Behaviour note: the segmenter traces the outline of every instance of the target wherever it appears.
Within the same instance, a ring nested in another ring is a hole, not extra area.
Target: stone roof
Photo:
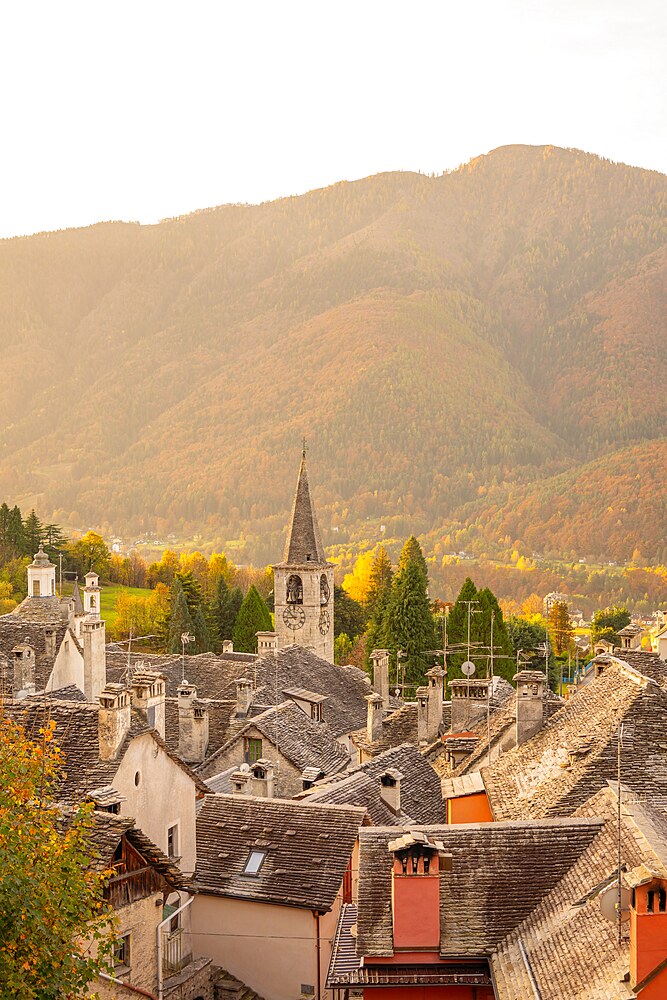
[[[542,730],[524,744],[509,750],[482,772],[493,815],[497,820],[571,815],[617,773],[617,739],[619,720],[624,722],[626,730],[623,754],[624,779],[635,792],[650,795],[664,795],[667,788],[667,758],[662,747],[667,729],[667,694],[653,681],[615,658],[611,657],[602,674],[586,685],[546,722]]]
[[[84,615],[84,609],[77,577],[74,582],[72,594],[72,610],[75,615]]]
[[[343,772],[316,784],[307,801],[347,802],[357,805],[365,805],[374,825],[391,825],[404,821],[401,817],[407,817],[415,823],[435,823],[444,822],[446,818],[445,807],[437,773],[416,746],[406,743],[392,748],[361,764],[352,765]],[[398,817],[383,802],[380,795],[380,776],[390,769],[395,769],[402,775],[400,789],[401,813]]]
[[[11,612],[0,617],[0,684],[5,696],[12,697],[14,680],[12,651],[15,646],[24,644],[29,645],[35,650],[35,690],[43,690],[48,682],[58,653],[66,636],[80,651],[81,648],[72,632],[69,631],[68,618],[60,613],[60,606],[56,598],[26,598],[24,602]],[[52,606],[44,608],[45,614],[40,618],[39,604],[49,605],[52,600],[58,605],[58,612],[54,615]],[[52,653],[47,647],[47,631],[52,631],[55,636]],[[31,602],[26,615],[18,614],[27,602]]]
[[[68,620],[68,614],[66,605],[62,604],[59,598],[54,596],[44,597],[32,597],[28,596],[19,605],[6,615],[0,617],[0,622],[10,618],[19,618],[25,621],[46,624],[57,624]]]
[[[230,735],[230,727],[235,722],[236,701],[213,699],[207,700],[205,706],[208,713],[209,725],[209,739],[207,756],[213,755],[226,741]],[[169,697],[165,701],[165,742],[172,752],[177,754],[179,750],[179,722],[178,699]]]
[[[383,722],[383,731],[380,739],[372,741],[368,739],[367,729],[365,726],[351,733],[350,737],[354,745],[366,753],[376,755],[407,742],[414,744],[418,743],[417,704],[409,702],[384,717]]]
[[[365,723],[367,710],[365,699],[371,688],[367,675],[355,667],[341,667],[320,658],[312,651],[299,646],[291,646],[265,657],[243,654],[204,655],[185,657],[185,677],[196,687],[198,697],[222,701],[236,701],[236,680],[245,676],[254,681],[255,687],[254,702],[264,707],[283,703],[285,688],[303,688],[328,699],[323,706],[323,718],[338,736]],[[161,672],[165,677],[168,697],[175,697],[182,678],[183,666],[179,655],[131,654],[133,668],[142,662],[149,668]],[[127,653],[107,646],[107,680],[119,682],[127,671]]]
[[[197,769],[202,774],[213,775],[215,762],[224,755],[252,729],[258,730],[284,758],[301,772],[307,767],[315,766],[326,774],[337,773],[349,763],[349,755],[338,742],[334,734],[326,722],[315,722],[291,701],[286,701],[279,705],[270,707],[262,713],[246,720],[239,730]],[[270,751],[263,754],[270,757]]]
[[[324,566],[328,565],[311,497],[304,453],[302,458],[293,506],[291,519],[283,557],[283,565],[289,566],[313,563]]]
[[[531,913],[499,946],[492,962],[498,1000],[534,1000],[535,996],[521,952],[522,946],[543,1000],[621,1000],[635,996],[623,979],[629,968],[628,924],[623,925],[622,940],[619,948],[617,925],[606,920],[600,910],[600,893],[614,883],[617,866],[617,798],[612,788],[603,788],[578,813],[582,815],[595,816],[603,821],[601,832],[559,883]],[[629,870],[644,865],[664,867],[665,854],[664,837],[638,806],[622,806],[621,831],[621,864]]]
[[[197,818],[197,865],[193,881],[198,891],[325,912],[330,910],[340,889],[364,815],[364,810],[348,806],[326,805],[306,805],[290,800],[257,798],[248,796],[207,795]],[[266,856],[257,875],[243,875],[251,850],[265,852]]]
[[[563,877],[593,840],[603,825],[602,820],[587,818],[526,823],[494,823],[428,826],[419,828],[431,839],[442,843],[445,852],[452,856],[451,871],[440,873],[440,953],[443,958],[482,958],[492,954],[500,942],[520,924]],[[382,828],[361,828],[360,835],[357,946],[359,956],[391,956],[393,952],[392,914],[392,856],[387,845],[396,838],[396,827]],[[406,834],[415,832],[413,826]]]
[[[5,711],[18,723],[24,726],[28,736],[37,735],[45,720],[56,722],[54,740],[63,752],[65,775],[59,786],[58,795],[65,802],[79,802],[85,800],[91,791],[111,785],[130,742],[137,737],[147,734],[163,749],[176,765],[192,779],[199,792],[209,791],[201,779],[169,749],[156,731],[150,727],[139,713],[132,711],[129,730],[115,758],[104,762],[99,756],[98,705],[77,701],[66,701],[55,698],[36,697],[6,704]]]

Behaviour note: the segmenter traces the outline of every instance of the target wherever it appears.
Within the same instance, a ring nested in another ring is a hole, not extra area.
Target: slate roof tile
[[[364,815],[364,809],[334,805],[306,805],[290,800],[256,798],[248,796],[207,795],[197,818],[198,857],[194,880],[196,889],[214,894],[292,906],[325,912],[330,910],[340,889]],[[243,871],[252,849],[266,850],[266,856],[256,876],[244,875]]]

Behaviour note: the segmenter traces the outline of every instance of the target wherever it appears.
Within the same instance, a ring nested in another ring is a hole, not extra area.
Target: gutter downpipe
[[[320,938],[320,915],[319,911],[314,911],[314,915],[316,923],[316,949],[317,971],[317,1000],[322,1000],[321,991],[321,961]]]
[[[100,972],[98,974],[99,978],[110,982],[115,985],[123,987],[142,996],[149,998],[152,1000],[157,1000],[154,994],[141,988],[125,982],[110,975]]]
[[[194,895],[160,923],[157,928],[157,964],[158,986],[158,997],[152,1000],[163,1000],[164,990],[164,979],[162,961],[162,928],[175,917],[180,914],[194,902]]]

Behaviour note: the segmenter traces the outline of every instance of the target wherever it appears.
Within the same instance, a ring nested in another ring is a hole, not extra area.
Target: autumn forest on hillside
[[[514,146],[499,149],[445,175],[384,174],[257,206],[231,205],[149,226],[114,223],[0,242],[0,495],[74,534],[92,527],[106,538],[163,540],[173,533],[188,548],[224,552],[238,565],[266,566],[282,549],[301,436],[308,435],[324,542],[344,573],[357,556],[384,543],[395,559],[408,535],[420,537],[435,588],[449,600],[467,574],[463,551],[496,593],[518,601],[561,584],[598,602],[634,601],[643,608],[665,600],[666,522],[664,361],[666,177],[573,150]]]

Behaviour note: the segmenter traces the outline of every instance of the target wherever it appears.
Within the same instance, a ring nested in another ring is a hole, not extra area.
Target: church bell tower
[[[296,644],[313,649],[316,654],[330,662],[334,661],[333,598],[333,566],[326,558],[311,498],[306,466],[306,450],[304,444],[292,514],[283,561],[273,566],[274,574],[275,626],[277,649]]]

